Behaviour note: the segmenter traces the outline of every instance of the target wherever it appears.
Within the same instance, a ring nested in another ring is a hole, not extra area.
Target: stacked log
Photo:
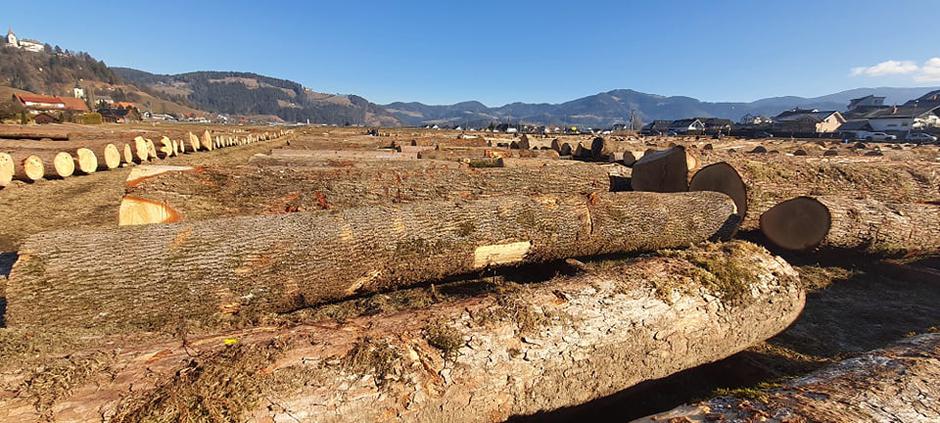
[[[365,292],[375,292],[492,268],[577,257],[681,247],[711,239],[725,239],[737,228],[734,203],[724,194],[707,192],[667,194],[626,192],[583,195],[502,196],[472,201],[426,201],[394,207],[361,207],[326,213],[295,213],[279,216],[252,216],[164,225],[127,226],[108,230],[70,230],[33,235],[22,247],[7,284],[7,326],[41,325],[114,327],[118,329],[162,329],[182,322],[210,326],[232,319],[247,321]],[[83,272],[74,272],[74,263],[82,263]],[[127,277],[132,268],[136,276]]]
[[[855,199],[836,196],[797,197],[776,205],[760,217],[760,229],[773,244],[789,250],[804,251],[820,247],[829,248],[867,250],[877,253],[899,253],[932,252],[940,249],[940,204],[900,204],[884,203],[871,199]]]
[[[522,286],[471,298],[447,299],[430,307],[348,319],[343,322],[314,321],[289,328],[263,327],[172,341],[106,342],[101,348],[70,352],[70,362],[85,363],[97,356],[108,357],[107,366],[93,367],[69,379],[71,388],[48,400],[45,418],[56,421],[87,421],[110,415],[111,421],[172,421],[199,416],[221,416],[238,421],[314,420],[319,421],[503,421],[514,415],[525,415],[584,403],[675,372],[727,357],[786,328],[798,316],[804,301],[797,274],[790,266],[753,245],[739,244],[693,250],[688,256],[649,257],[576,276],[561,276],[544,283]],[[29,383],[6,383],[0,402],[0,419],[15,421],[39,421]],[[750,276],[724,288],[709,281],[724,278],[717,270],[702,269],[691,256],[732,265]],[[31,371],[15,372],[27,380]]]
[[[841,423],[850,423],[868,421],[889,422],[940,421],[940,389],[935,382],[940,379],[940,334],[924,334],[900,341],[886,348],[854,357],[773,388],[749,390],[747,395],[729,395],[686,406],[635,421],[636,423],[710,421],[744,422],[755,421],[811,421]]]
[[[632,186],[634,191],[667,192],[679,192],[688,191],[689,172],[697,169],[699,160],[682,146],[677,146],[666,150],[645,153],[642,158],[634,163],[632,167]]]
[[[96,172],[99,166],[97,156],[91,149],[85,148],[78,148],[74,157],[76,169],[83,174],[90,174]]]
[[[870,199],[890,204],[923,203],[940,200],[940,167],[936,163],[911,161],[882,161],[875,158],[861,157],[836,160],[832,159],[793,157],[780,157],[768,158],[758,161],[740,157],[726,156],[724,158],[740,176],[747,188],[748,215],[744,218],[742,229],[752,230],[758,228],[760,215],[779,203],[799,196],[832,195],[855,199]],[[732,172],[726,172],[728,180],[722,183],[736,185]],[[721,191],[731,195],[731,191]],[[634,179],[637,174],[634,168]]]
[[[149,204],[159,204],[167,210],[159,215],[176,216],[185,220],[201,220],[210,218],[347,208],[428,200],[471,199],[512,193],[527,194],[571,193],[580,194],[611,190],[608,174],[602,167],[579,163],[572,166],[542,166],[534,168],[515,167],[474,169],[464,166],[457,167],[433,160],[433,166],[412,166],[418,160],[373,164],[366,167],[333,167],[271,168],[248,166],[229,168],[202,168],[176,174],[165,174],[149,178],[128,188],[126,196],[145,200]],[[160,221],[145,221],[121,217],[122,224],[165,223]],[[139,215],[129,206],[125,209],[132,216]]]

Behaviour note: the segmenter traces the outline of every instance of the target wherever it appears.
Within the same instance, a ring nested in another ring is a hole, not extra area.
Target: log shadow
[[[5,327],[5,315],[7,302],[6,299],[6,283],[11,272],[12,268],[18,257],[17,252],[0,252],[0,328]]]
[[[683,371],[660,379],[643,382],[620,392],[579,405],[527,415],[512,416],[508,421],[513,422],[560,422],[579,421],[602,422],[625,422],[674,408],[685,403],[704,399],[714,396],[715,389],[733,389],[756,385],[762,381],[779,379],[781,375],[768,369],[763,363],[770,360],[779,361],[777,357],[758,352],[745,351],[722,360]],[[783,365],[788,367],[814,369],[819,366],[808,367],[807,363],[795,359]]]

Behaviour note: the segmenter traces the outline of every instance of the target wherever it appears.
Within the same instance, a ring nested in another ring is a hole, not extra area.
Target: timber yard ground
[[[914,335],[935,331],[940,323],[940,260],[923,255],[854,251],[793,253],[777,249],[756,230],[745,230],[735,236],[762,245],[794,266],[807,293],[806,306],[795,322],[781,333],[722,360],[683,371],[661,379],[647,381],[617,393],[574,406],[512,418],[521,421],[564,421],[589,418],[593,421],[627,421],[721,394],[746,392],[757,387],[778,383]],[[5,281],[26,239],[35,234],[63,229],[117,228],[119,208],[127,190],[125,183],[134,165],[80,176],[32,182],[15,181],[0,190],[0,287],[5,287]],[[380,129],[380,136],[367,136],[363,128],[295,127],[293,133],[279,138],[205,152],[165,158],[158,164],[212,168],[247,166],[252,159],[284,148],[366,151],[393,146],[422,145],[421,140],[457,139],[459,132],[410,129]],[[27,339],[17,328],[1,328],[0,337],[0,397],[36,397],[37,410],[73,393],[68,382],[39,394],[30,391],[31,384],[22,382],[37,368],[58,366],[78,348],[107,350],[109,343],[90,343],[71,332],[52,332]],[[819,144],[814,140],[756,140],[641,137],[628,134],[613,135],[609,138],[654,149],[666,149],[673,143],[685,146],[696,154],[714,154],[703,148],[708,143],[712,152],[758,161],[804,150],[808,160],[839,160],[849,157],[861,157],[877,148],[885,152],[877,160],[894,160],[893,155],[908,155],[934,162],[940,155],[936,147],[907,147],[895,150],[882,143],[863,146]],[[202,132],[205,128],[220,133],[232,133],[232,127],[197,127],[190,125],[106,125],[89,128],[75,125],[59,129],[74,138],[125,142],[139,134],[156,138],[166,133]],[[361,305],[393,293],[387,292],[313,308],[309,314],[347,318],[377,312]],[[489,271],[484,277],[524,282],[541,278],[524,273],[565,273],[565,263],[551,263],[535,269]],[[551,135],[547,137],[530,136],[531,148],[550,147],[552,139],[575,146],[582,142],[590,143],[593,136]],[[418,297],[432,291],[447,290],[448,281],[411,287]],[[518,136],[487,133],[486,138],[494,146],[519,140]],[[186,340],[177,334],[153,333],[146,336],[147,342]],[[277,131],[277,127],[237,128],[243,134]],[[395,309],[424,306],[424,301],[414,301]],[[583,259],[587,266],[597,265],[601,259]],[[758,146],[765,147],[770,153],[750,153]],[[88,372],[75,371],[75,378],[88,377]],[[7,301],[0,297],[0,317]],[[830,150],[838,151],[830,156],[823,155]],[[4,151],[4,141],[0,140],[0,152]]]

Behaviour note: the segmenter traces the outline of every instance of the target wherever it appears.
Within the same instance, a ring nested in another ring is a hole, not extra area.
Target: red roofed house
[[[20,102],[26,108],[34,112],[54,110],[65,111],[88,112],[89,110],[87,106],[83,100],[79,98],[65,97],[57,97],[27,94],[13,94],[14,99]]]
[[[65,106],[65,110],[71,111],[82,112],[87,112],[90,110],[84,100],[80,98],[68,97],[59,97],[59,98]]]
[[[55,97],[27,94],[14,94],[13,96],[15,100],[19,101],[25,108],[32,110],[65,110],[66,107],[59,97]]]

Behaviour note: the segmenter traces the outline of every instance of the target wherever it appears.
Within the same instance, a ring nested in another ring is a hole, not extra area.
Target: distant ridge
[[[789,96],[760,99],[752,102],[704,102],[690,97],[678,96],[664,96],[623,89],[608,91],[558,104],[541,104],[513,103],[498,107],[488,107],[477,101],[462,102],[452,105],[426,105],[414,102],[409,103],[397,102],[385,105],[385,109],[406,125],[415,126],[431,124],[455,126],[460,125],[481,126],[498,121],[510,121],[536,124],[571,125],[605,127],[618,123],[625,123],[629,118],[631,111],[636,110],[646,122],[658,119],[671,120],[690,117],[714,117],[727,118],[736,121],[747,114],[772,116],[796,107],[836,110],[845,110],[849,100],[869,95],[884,96],[887,104],[899,104],[938,88],[934,87],[900,88],[881,87],[877,88],[859,88],[813,98]]]

